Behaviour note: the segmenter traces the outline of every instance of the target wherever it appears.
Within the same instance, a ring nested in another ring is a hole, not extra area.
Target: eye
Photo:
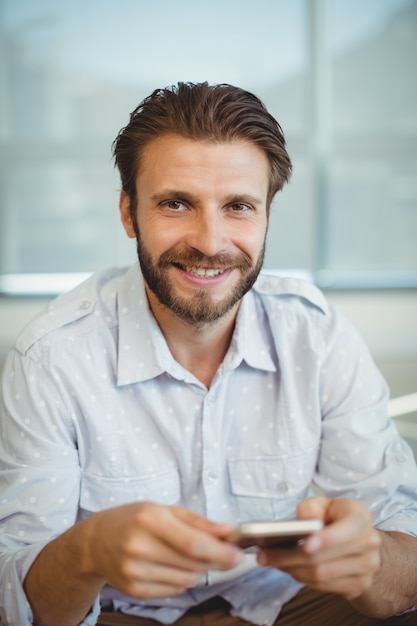
[[[187,208],[186,207],[183,202],[176,200],[169,200],[165,202],[164,201],[163,206],[173,211],[183,211]]]
[[[230,205],[230,207],[231,210],[236,213],[249,211],[252,209],[251,208],[248,204],[237,202],[234,203]]]

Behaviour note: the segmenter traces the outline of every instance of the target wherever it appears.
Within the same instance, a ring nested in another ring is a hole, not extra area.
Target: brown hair
[[[206,140],[216,142],[230,142],[238,140],[245,140],[254,144],[264,151],[268,159],[270,167],[270,177],[267,204],[268,211],[273,197],[291,177],[292,165],[286,149],[286,144],[282,129],[276,120],[268,111],[260,99],[248,91],[226,84],[210,85],[206,82],[196,84],[179,82],[178,85],[156,90],[141,103],[131,114],[129,123],[121,130],[113,143],[113,152],[115,163],[119,170],[123,189],[130,198],[132,209],[136,204],[136,179],[143,152],[149,142],[164,134],[175,134],[194,140]]]

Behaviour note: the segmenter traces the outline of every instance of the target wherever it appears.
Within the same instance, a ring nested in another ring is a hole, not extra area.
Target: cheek
[[[141,220],[138,225],[140,235],[143,242],[153,258],[157,258],[164,252],[178,244],[180,237],[175,227],[165,223],[161,223],[157,220]]]
[[[258,229],[247,232],[245,237],[241,237],[240,246],[252,259],[257,260],[263,248],[265,243],[266,233],[266,226],[264,227],[259,227]]]

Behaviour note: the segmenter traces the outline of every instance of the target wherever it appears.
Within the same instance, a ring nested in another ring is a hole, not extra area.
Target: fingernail
[[[320,550],[321,546],[321,541],[319,537],[317,536],[312,536],[305,541],[305,545],[306,549],[309,553],[314,553]]]

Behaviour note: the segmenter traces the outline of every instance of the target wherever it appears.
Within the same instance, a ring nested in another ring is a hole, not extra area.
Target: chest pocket
[[[295,516],[298,502],[309,494],[310,486],[317,460],[317,449],[313,448],[296,455],[243,458],[229,459],[228,466],[230,485],[237,521],[241,523],[246,521],[290,518]]]
[[[148,500],[157,503],[169,505],[179,504],[180,496],[180,481],[178,473],[175,469],[171,468],[169,470],[156,474],[135,477],[117,478],[96,476],[91,474],[83,474],[81,480],[80,505],[82,518],[90,513],[129,503]]]

